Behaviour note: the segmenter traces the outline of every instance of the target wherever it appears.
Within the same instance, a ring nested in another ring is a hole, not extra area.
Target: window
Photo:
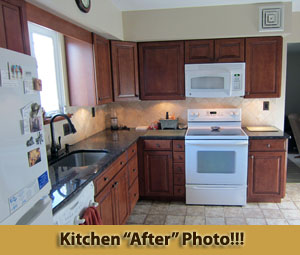
[[[60,112],[64,112],[65,101],[64,84],[62,64],[62,38],[61,40],[62,35],[55,31],[49,29],[29,22],[29,29],[31,52],[32,56],[36,58],[38,67],[38,76],[42,81],[41,104],[46,112],[46,116],[49,116],[55,113]]]

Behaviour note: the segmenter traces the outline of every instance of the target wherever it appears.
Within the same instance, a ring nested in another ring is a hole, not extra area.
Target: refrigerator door
[[[38,201],[47,198],[51,187],[48,174],[48,167],[44,136],[42,116],[40,105],[41,104],[39,92],[33,89],[32,82],[32,78],[37,78],[37,65],[35,59],[27,55],[0,48],[0,116],[1,120],[0,131],[0,209],[0,224],[15,224],[29,211],[34,207],[39,206]],[[45,220],[44,224],[52,224],[52,221]],[[51,208],[47,207],[48,212],[51,213]]]

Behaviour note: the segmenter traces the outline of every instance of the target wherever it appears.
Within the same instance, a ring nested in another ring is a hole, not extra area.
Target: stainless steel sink
[[[60,166],[61,167],[80,167],[94,165],[108,154],[108,151],[104,150],[97,150],[99,151],[91,150],[82,150],[78,151],[75,151],[70,153],[64,157],[53,164],[50,165],[55,168],[56,167]]]

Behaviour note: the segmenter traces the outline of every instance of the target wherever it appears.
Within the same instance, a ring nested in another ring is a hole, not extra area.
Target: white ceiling
[[[279,1],[273,0],[112,0],[116,7],[122,11],[148,10],[155,9],[164,9],[175,8],[192,7],[211,6],[224,5],[247,4],[256,3],[279,2],[293,2],[293,11],[300,11],[300,0],[277,0]]]

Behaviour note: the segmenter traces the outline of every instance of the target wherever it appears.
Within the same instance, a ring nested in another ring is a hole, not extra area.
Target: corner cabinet
[[[98,105],[109,103],[113,101],[112,88],[112,80],[111,76],[112,74],[111,69],[110,48],[110,44],[108,40],[93,33],[93,43],[95,59],[95,65],[96,87],[96,101]]]
[[[280,97],[281,87],[282,58],[282,37],[258,37],[256,38],[246,38],[246,87],[245,91],[246,93],[245,98],[273,98]]]
[[[287,168],[287,139],[264,139],[262,140],[250,140],[249,143],[248,175],[248,187],[247,202],[280,202],[285,195],[286,174]]]
[[[111,51],[112,67],[113,79],[114,97],[114,101],[126,101],[139,100],[139,90],[138,67],[138,62],[137,43],[131,42],[111,41]]]
[[[28,29],[26,12],[25,1],[21,0],[0,0],[0,47],[26,54],[30,55],[30,49]]]
[[[95,106],[112,102],[112,86],[111,73],[110,50],[110,45],[108,40],[96,35],[91,36],[92,43],[80,40],[65,35],[65,42],[66,60],[68,77],[69,93],[70,106]]]
[[[184,66],[184,41],[172,41],[170,42],[146,42],[138,44],[139,54],[140,85],[140,96],[142,100],[176,100],[185,99]]]

